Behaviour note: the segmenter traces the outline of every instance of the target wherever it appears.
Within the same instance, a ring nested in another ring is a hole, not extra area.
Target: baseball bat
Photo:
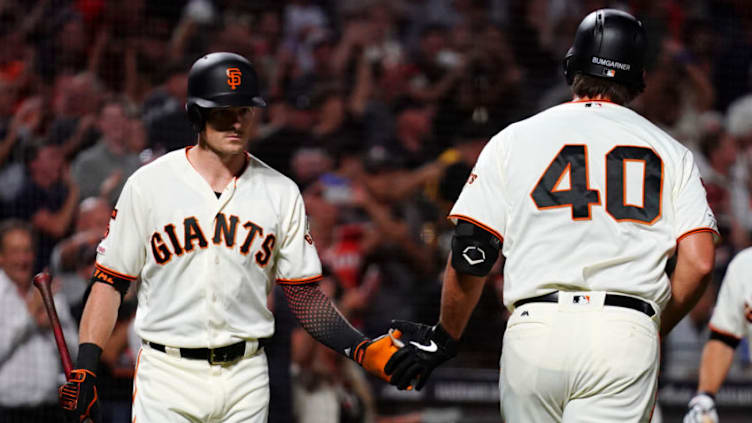
[[[49,273],[45,271],[35,275],[32,281],[34,286],[38,289],[42,297],[44,305],[52,326],[55,339],[61,360],[66,380],[70,380],[71,371],[73,367],[71,357],[65,341],[64,335],[55,306],[51,287],[52,279]],[[93,419],[88,418],[84,421],[88,423],[93,422]]]
[[[54,303],[51,286],[52,279],[49,273],[45,272],[41,272],[34,276],[33,281],[33,285],[39,290],[48,316],[50,320],[66,379],[70,379],[71,370],[73,369],[71,357],[65,341],[63,332]]]

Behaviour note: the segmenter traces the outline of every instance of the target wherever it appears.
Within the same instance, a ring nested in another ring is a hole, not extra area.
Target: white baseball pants
[[[207,360],[187,359],[155,350],[147,346],[143,346],[140,351],[134,381],[134,396],[132,414],[134,423],[174,422],[213,423],[267,423],[269,396],[269,380],[267,358],[262,349],[249,357],[240,359],[230,364],[209,364]]]
[[[573,293],[560,292],[558,303],[528,303],[516,308],[510,317],[504,337],[500,368],[501,413],[505,423],[605,423],[648,423],[655,403],[659,365],[659,330],[657,321],[638,311],[627,308],[603,305],[604,293],[590,293],[590,304],[575,304],[572,300]]]

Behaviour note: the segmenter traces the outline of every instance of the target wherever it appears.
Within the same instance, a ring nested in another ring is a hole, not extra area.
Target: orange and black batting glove
[[[399,344],[395,343],[395,339],[399,339],[402,333],[398,331],[394,331],[389,334],[386,334],[374,339],[366,339],[356,346],[352,351],[351,358],[371,374],[378,377],[383,380],[389,382],[391,377],[384,372],[384,368],[386,364],[399,349]]]
[[[79,423],[84,421],[88,418],[95,422],[99,422],[98,394],[96,387],[96,367],[102,350],[94,344],[85,343],[79,346],[79,356],[77,362],[78,368],[72,370],[68,381],[63,385],[59,387],[59,403],[64,411],[66,423]]]

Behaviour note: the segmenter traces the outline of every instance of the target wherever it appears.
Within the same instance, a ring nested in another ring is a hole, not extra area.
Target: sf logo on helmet
[[[226,74],[228,77],[227,82],[231,89],[235,90],[237,86],[241,84],[241,78],[242,74],[239,68],[229,68],[226,70]]]

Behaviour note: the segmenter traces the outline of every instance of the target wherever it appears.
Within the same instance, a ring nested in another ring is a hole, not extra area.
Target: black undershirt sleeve
[[[318,283],[298,284],[280,284],[293,314],[305,330],[316,340],[326,346],[347,357],[351,357],[358,346],[369,339],[352,326],[335,307],[329,298],[321,290]]]

